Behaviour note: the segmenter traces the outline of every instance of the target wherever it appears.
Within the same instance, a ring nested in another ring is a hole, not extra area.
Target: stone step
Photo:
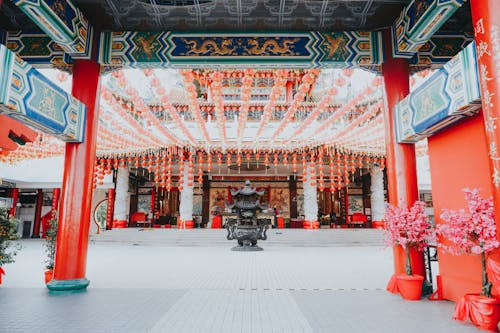
[[[227,231],[223,229],[190,229],[186,230],[170,229],[156,229],[126,228],[102,232],[100,235],[91,235],[91,241],[98,243],[128,243],[136,245],[186,246],[198,246],[202,247],[223,246],[231,246],[235,241],[228,241],[226,238]],[[267,231],[268,240],[258,242],[264,246],[299,247],[336,247],[365,246],[384,247],[383,234],[381,230],[373,229],[325,229],[315,230],[293,229],[273,229]]]

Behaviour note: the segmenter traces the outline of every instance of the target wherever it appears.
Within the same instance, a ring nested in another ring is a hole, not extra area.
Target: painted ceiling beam
[[[55,43],[50,36],[42,32],[33,32],[11,31],[6,34],[5,45],[18,56],[31,65],[37,68],[50,68],[54,67],[67,70],[71,70],[72,64],[72,59],[66,54],[59,44]]]
[[[106,66],[159,67],[170,66],[186,68],[197,67],[219,67],[223,65],[234,67],[281,67],[306,68],[320,66],[337,66],[345,67],[360,64],[382,64],[382,32],[350,32],[252,33],[189,33],[167,32],[138,32],[126,31],[124,32],[101,32],[99,55],[99,64]]]
[[[86,106],[60,88],[27,63],[22,60],[4,46],[0,44],[0,113],[21,121],[40,131],[53,135],[64,141],[71,142],[83,142]]]
[[[91,57],[94,33],[91,25],[74,3],[69,0],[11,0],[15,5],[29,17],[54,41],[61,46],[65,53],[76,59],[88,59]]]
[[[5,45],[33,67],[38,68],[55,67],[71,72],[72,60],[57,43],[52,40],[50,36],[42,32],[30,32],[14,31],[4,32],[0,31],[0,43]],[[413,72],[424,69],[433,68],[439,68],[447,62],[474,39],[472,36],[467,34],[435,34],[410,60],[410,66]],[[137,61],[131,55],[127,56],[119,56],[120,53],[125,54],[125,52],[116,50],[111,52],[116,57],[111,61],[103,61],[105,71],[114,70],[118,69],[128,64],[137,67],[141,65],[150,65],[156,67],[162,67],[161,63],[153,63]],[[198,68],[205,66],[208,67],[214,66],[201,63],[191,63],[191,66]],[[121,48],[121,42],[115,45],[115,47]],[[220,66],[225,63],[223,59],[219,61]],[[328,67],[329,63],[321,63]],[[123,64],[117,66],[117,62]],[[377,68],[380,65],[372,65]],[[189,67],[186,63],[185,67]]]
[[[422,46],[410,61],[410,66],[412,71],[417,71],[423,69],[435,69],[440,68],[449,61],[469,44],[473,41],[473,36],[469,34],[448,34],[440,33],[432,36],[429,41]]]
[[[393,48],[393,57],[408,58],[412,58],[422,46],[426,44],[448,19],[454,14],[456,10],[462,6],[465,0],[413,0],[408,6],[403,9],[400,15],[395,21],[391,28]]]

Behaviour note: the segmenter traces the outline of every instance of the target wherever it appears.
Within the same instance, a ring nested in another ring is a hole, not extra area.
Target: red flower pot
[[[396,276],[397,281],[398,289],[403,299],[408,300],[420,300],[421,296],[424,277],[420,275],[413,275],[401,274]]]
[[[500,299],[493,298],[489,298],[485,296],[473,295],[468,296],[469,310],[469,315],[471,322],[475,325],[480,329],[490,331],[498,332],[498,328],[497,326],[500,321]]]
[[[385,221],[372,221],[371,224],[372,228],[381,229],[385,229]]]
[[[52,280],[53,276],[53,270],[48,270],[44,272],[45,280],[45,284],[49,283]]]
[[[1,266],[0,269],[0,286],[2,283],[2,275],[5,275],[5,272]]]

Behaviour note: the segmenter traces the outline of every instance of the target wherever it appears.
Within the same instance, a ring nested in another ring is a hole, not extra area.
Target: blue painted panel
[[[82,142],[84,133],[86,107],[72,96],[53,83],[30,65],[14,55],[15,54],[4,46],[0,44],[0,112],[29,125],[34,128],[57,137],[64,141],[73,142]]]
[[[395,107],[395,118],[398,142],[407,143],[416,142],[422,138],[431,135],[444,128],[460,120],[465,116],[475,114],[481,107],[477,61],[475,54],[475,42],[471,44],[454,57],[442,68],[434,73]]]

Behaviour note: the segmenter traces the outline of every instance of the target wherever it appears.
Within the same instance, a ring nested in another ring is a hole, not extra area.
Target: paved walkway
[[[62,296],[49,296],[42,282],[42,240],[26,240],[15,264],[5,266],[7,273],[0,289],[0,332],[275,332],[479,332],[469,323],[458,323],[451,319],[454,302],[406,301],[383,290],[392,270],[391,249],[381,249],[380,232],[373,230],[321,230],[315,231],[293,230],[270,230],[270,241],[260,242],[265,251],[246,253],[229,251],[236,241],[220,241],[225,235],[224,230],[168,230],[140,231],[136,230],[119,230],[92,237],[89,250],[87,276],[92,283],[86,293]],[[321,239],[326,243],[314,244],[314,239]]]

